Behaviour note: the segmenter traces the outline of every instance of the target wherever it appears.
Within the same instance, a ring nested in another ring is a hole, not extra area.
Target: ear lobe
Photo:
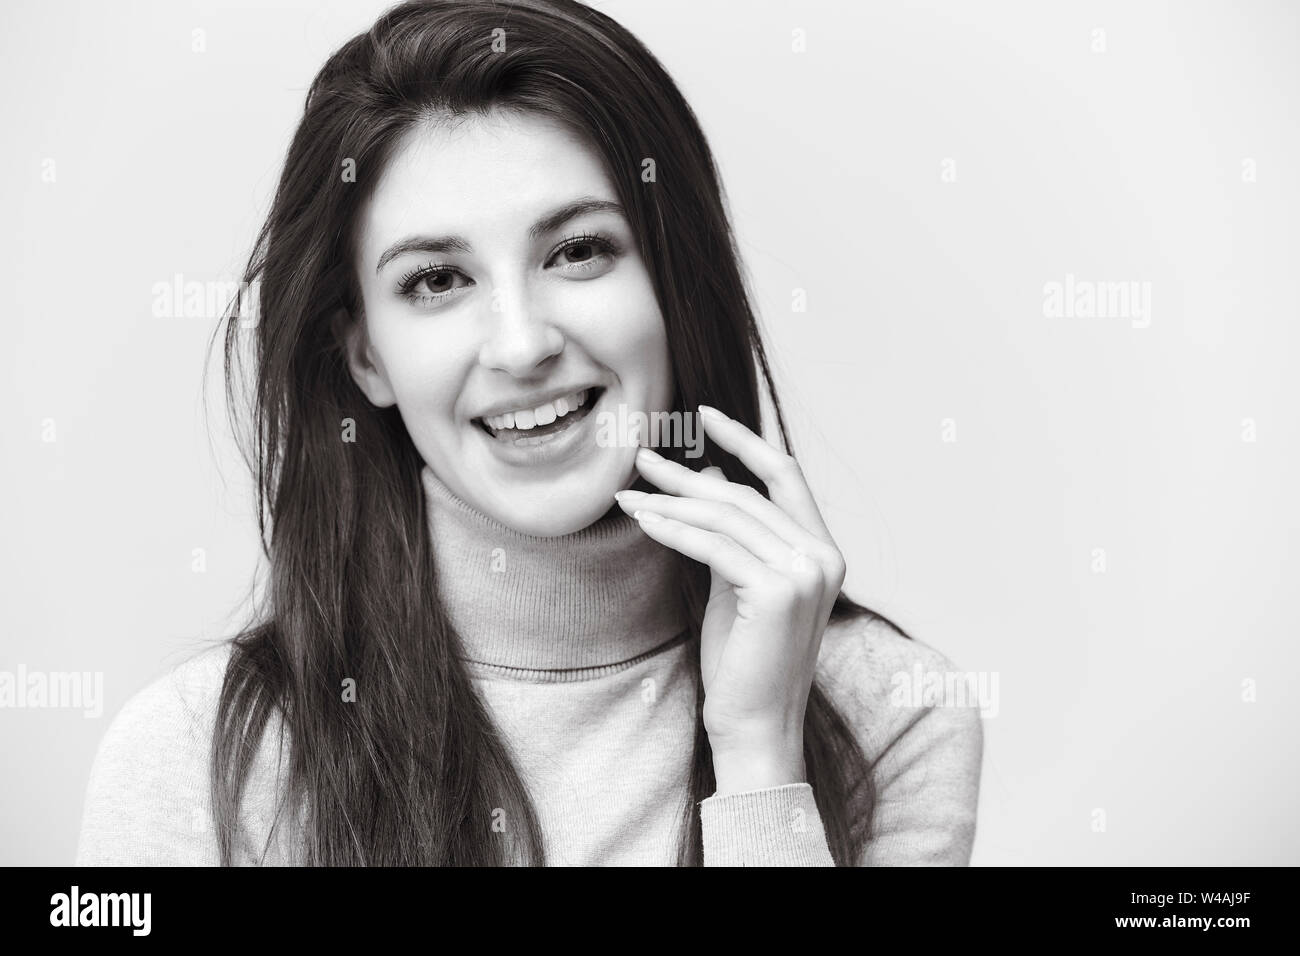
[[[378,407],[389,407],[396,404],[396,397],[382,364],[370,343],[364,318],[354,319],[344,310],[339,310],[330,321],[336,340],[341,342],[349,371],[355,383],[372,404]]]

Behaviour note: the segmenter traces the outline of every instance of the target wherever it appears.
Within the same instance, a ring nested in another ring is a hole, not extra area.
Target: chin
[[[613,500],[611,491],[609,504],[594,500],[584,507],[550,508],[526,507],[499,514],[498,520],[519,533],[540,537],[557,537],[580,531],[599,520],[618,506]]]
[[[484,501],[481,508],[503,524],[519,533],[541,537],[556,537],[580,531],[603,518],[613,510],[622,516],[622,510],[614,499],[614,493],[630,486],[636,476],[632,450],[626,462],[615,462],[608,457],[596,467],[582,468],[555,482],[514,489],[499,487],[493,489],[491,500]]]

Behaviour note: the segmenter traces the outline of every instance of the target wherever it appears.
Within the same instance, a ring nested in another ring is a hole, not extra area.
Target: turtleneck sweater
[[[519,533],[464,502],[426,467],[422,476],[437,591],[474,684],[509,750],[536,811],[548,865],[675,865],[682,818],[691,798],[688,783],[697,716],[694,637],[688,629],[676,554],[644,534],[637,521],[615,507],[591,525],[569,535],[542,537]],[[870,614],[828,624],[818,659],[817,680],[854,732],[871,765],[875,800],[861,865],[967,864],[974,838],[982,743],[979,709],[928,702],[898,693],[900,674],[910,687],[920,675],[957,673],[949,659]],[[108,728],[91,769],[76,859],[77,865],[212,865],[218,862],[217,840],[208,809],[208,763],[216,707],[231,648],[227,642],[193,656],[130,698]],[[804,781],[707,798],[699,803],[705,865],[834,866],[813,787]],[[288,747],[277,718],[268,725],[246,786],[236,847],[240,865],[283,865],[295,863],[295,833],[277,813]]]

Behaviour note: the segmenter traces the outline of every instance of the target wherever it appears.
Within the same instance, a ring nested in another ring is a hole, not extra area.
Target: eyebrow
[[[591,197],[582,197],[566,204],[543,217],[530,227],[528,233],[531,240],[535,240],[563,225],[568,221],[581,215],[600,212],[611,212],[625,217],[624,208],[617,202]],[[452,252],[467,253],[473,251],[470,243],[461,236],[452,235],[440,237],[426,236],[412,236],[398,241],[383,252],[379,258],[376,270],[377,274],[390,261],[402,255],[415,252],[433,254]]]

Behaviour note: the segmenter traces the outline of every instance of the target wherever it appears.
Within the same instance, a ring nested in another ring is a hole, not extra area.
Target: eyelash
[[[431,276],[443,273],[464,274],[449,265],[438,263],[430,263],[424,266],[414,269],[402,276],[398,284],[399,294],[415,302],[425,302],[449,297],[453,290],[441,293],[418,293],[414,290],[419,283]],[[599,234],[584,233],[569,237],[562,241],[547,258],[548,262],[575,246],[590,244],[602,250],[606,255],[617,256],[621,250],[619,245],[610,237]],[[586,271],[596,261],[594,258],[583,263],[569,263],[570,271]]]

